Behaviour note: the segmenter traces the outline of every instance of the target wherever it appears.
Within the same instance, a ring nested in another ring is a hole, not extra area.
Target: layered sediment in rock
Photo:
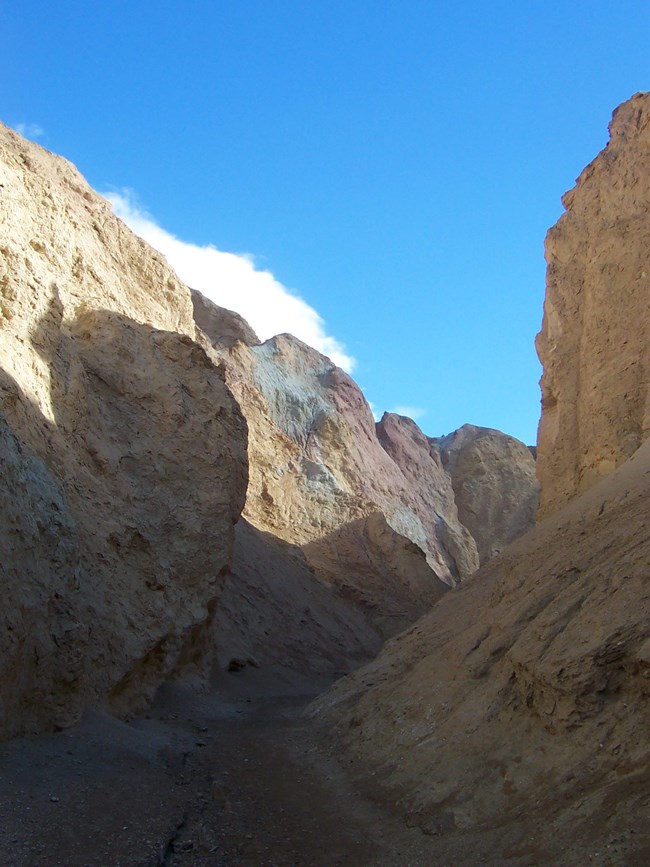
[[[0,736],[70,724],[86,704],[99,702],[123,714],[142,706],[162,680],[177,672],[199,672],[210,658],[212,617],[222,575],[229,564],[234,524],[243,503],[246,485],[246,424],[217,367],[196,342],[191,297],[163,259],[129,231],[65,160],[54,156],[0,126],[0,390],[2,418],[1,462],[4,480],[0,563],[5,598],[0,633]]]
[[[649,296],[650,290],[650,249],[648,242],[650,203],[650,94],[638,94],[617,109],[610,124],[610,141],[606,148],[581,174],[574,189],[563,197],[566,212],[547,236],[546,249],[548,272],[543,326],[537,344],[544,371],[542,381],[542,414],[538,436],[538,472],[542,487],[540,516],[548,515],[608,474],[633,454],[650,433],[649,375],[645,358],[650,332]]]
[[[539,484],[537,480],[535,459],[530,449],[520,441],[496,430],[469,425],[465,425],[446,437],[430,440],[431,444],[440,451],[443,466],[450,477],[459,519],[472,535],[476,543],[481,565],[534,526],[539,496]]]

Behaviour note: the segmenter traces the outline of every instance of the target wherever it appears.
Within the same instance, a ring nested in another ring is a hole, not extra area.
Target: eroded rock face
[[[0,634],[0,718],[3,734],[13,734],[24,727],[40,729],[44,715],[58,721],[66,718],[70,710],[65,699],[66,684],[78,681],[83,669],[82,646],[88,643],[88,635],[78,617],[76,596],[81,576],[75,523],[65,503],[60,486],[44,464],[13,435],[4,417],[0,415],[0,561],[2,565],[3,595]],[[47,617],[49,629],[42,628]],[[79,641],[81,631],[85,641]]]
[[[0,126],[0,344],[3,477],[8,480],[2,501],[3,549],[0,566],[5,597],[0,680],[0,736],[71,724],[85,704],[99,702],[122,714],[140,708],[164,679],[179,671],[199,673],[210,657],[212,618],[221,580],[230,560],[234,524],[243,504],[247,479],[246,424],[217,367],[196,341],[190,294],[162,258],[129,231],[68,163]]]
[[[252,526],[300,548],[319,580],[365,611],[372,626],[384,635],[393,634],[430,606],[459,576],[459,565],[442,542],[441,525],[448,521],[458,524],[453,506],[444,516],[429,514],[401,471],[377,440],[374,420],[363,395],[351,378],[326,358],[290,335],[281,335],[255,347],[238,342],[224,355],[228,382],[242,407],[249,425],[250,482],[244,514]]]
[[[239,342],[224,353],[228,382],[244,410],[250,428],[250,483],[244,515],[253,530],[284,544],[284,552],[300,550],[315,580],[364,617],[372,632],[386,638],[396,634],[429,608],[447,589],[472,574],[480,564],[476,541],[458,514],[453,479],[458,478],[468,513],[491,515],[491,526],[480,528],[480,516],[474,524],[486,557],[534,524],[534,505],[518,503],[518,497],[535,499],[534,458],[523,444],[495,432],[469,429],[447,439],[445,449],[425,436],[413,420],[389,413],[376,425],[364,397],[354,382],[331,361],[289,335],[281,335],[256,347]],[[260,588],[252,597],[260,608],[259,622],[266,621],[266,643],[285,647],[286,641],[280,618],[268,625],[264,599],[275,609],[264,575],[256,576],[241,547],[235,557],[234,570],[243,582]],[[464,464],[471,464],[475,452],[474,468],[484,476],[473,485],[463,477],[463,466],[455,476],[444,464],[443,453],[454,454],[454,469],[462,452]],[[241,627],[236,644],[252,647],[251,639]],[[348,639],[342,632],[338,642],[344,647]],[[295,563],[288,563],[287,573],[295,573]],[[473,444],[484,435],[484,448]],[[258,655],[265,639],[257,641]]]
[[[542,414],[538,436],[538,475],[542,486],[540,517],[548,515],[608,474],[633,454],[650,433],[649,372],[644,360],[650,334],[648,303],[650,291],[650,94],[638,94],[617,109],[610,125],[610,141],[605,149],[581,174],[574,189],[563,197],[566,212],[547,236],[546,251],[548,266],[544,321],[536,346],[544,368],[542,383]]]
[[[519,440],[492,429],[465,425],[446,437],[430,440],[432,446],[440,450],[443,467],[450,474],[459,519],[476,541],[481,565],[534,526],[539,494],[535,460],[530,449]]]
[[[476,541],[460,519],[450,476],[444,467],[439,452],[430,439],[425,436],[415,422],[406,417],[386,412],[377,426],[377,434],[380,444],[400,469],[407,481],[419,514],[423,515],[432,537],[438,542],[438,546],[456,566],[455,578],[461,579],[473,573],[479,565]]]
[[[312,542],[353,521],[380,510],[394,531],[421,546],[434,573],[443,581],[451,584],[471,571],[459,555],[458,562],[442,542],[442,525],[448,525],[471,546],[473,541],[459,524],[453,501],[443,509],[444,495],[437,495],[432,509],[420,491],[415,492],[399,466],[379,443],[369,406],[355,382],[324,356],[289,335],[280,335],[256,347],[234,346],[227,363],[229,381],[247,416],[251,433],[251,477],[245,514],[283,537],[299,544]]]

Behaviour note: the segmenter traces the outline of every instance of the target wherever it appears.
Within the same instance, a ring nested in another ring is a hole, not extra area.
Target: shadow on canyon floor
[[[307,680],[276,666],[267,670],[250,668],[235,674],[218,673],[210,695],[199,696],[181,685],[164,685],[149,712],[129,725],[96,711],[89,711],[77,726],[64,732],[16,740],[0,745],[0,848],[6,867],[211,867],[311,867],[354,867],[424,865],[431,863],[431,842],[358,790],[351,768],[345,768],[313,737],[313,727],[301,717],[301,710],[313,695]]]

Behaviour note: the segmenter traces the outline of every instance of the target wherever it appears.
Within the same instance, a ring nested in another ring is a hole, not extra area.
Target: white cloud
[[[281,284],[269,271],[257,269],[251,257],[221,251],[212,245],[199,246],[179,239],[159,226],[137,203],[129,190],[103,194],[111,203],[116,214],[137,234],[164,255],[182,280],[189,286],[200,291],[218,305],[236,311],[246,319],[261,339],[265,340],[279,333],[290,333],[329,357],[347,372],[351,372],[355,362],[338,340],[326,333],[324,322],[316,310]]]
[[[426,413],[426,409],[414,406],[402,405],[397,405],[388,412],[408,417],[415,421],[423,417]]]
[[[45,133],[42,127],[34,123],[19,123],[14,126],[14,129],[21,135],[26,138],[35,139],[42,137]]]

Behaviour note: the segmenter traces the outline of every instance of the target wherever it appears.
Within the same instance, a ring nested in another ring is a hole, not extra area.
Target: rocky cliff
[[[179,282],[165,261],[117,220],[106,202],[94,194],[72,166],[0,125],[0,461],[3,479],[0,537],[3,595],[0,635],[0,736],[67,725],[76,719],[84,705],[98,703],[122,714],[142,707],[163,680],[180,671],[197,674],[210,659],[211,625],[221,580],[230,560],[234,524],[243,504],[247,481],[246,424],[218,369],[197,342],[190,291]]]
[[[563,197],[566,212],[547,236],[546,249],[548,267],[544,320],[537,344],[544,371],[542,382],[542,414],[538,436],[538,472],[542,487],[540,516],[549,514],[614,470],[632,455],[650,433],[649,372],[644,360],[649,336],[648,294],[650,285],[650,248],[647,241],[650,200],[650,94],[638,94],[616,110],[610,125],[610,142],[601,154],[582,172],[574,189]]]
[[[389,413],[376,425],[364,396],[351,378],[324,356],[287,334],[258,345],[244,332],[240,340],[225,344],[220,336],[230,329],[231,314],[212,305],[210,312],[211,339],[224,362],[228,383],[239,401],[249,424],[250,483],[244,514],[257,539],[272,543],[276,564],[281,551],[292,554],[284,575],[296,574],[296,552],[300,552],[303,581],[286,584],[286,610],[321,610],[323,589],[345,603],[354,618],[361,612],[366,625],[353,640],[362,640],[366,660],[376,653],[378,636],[393,636],[427,610],[446,590],[471,574],[479,565],[476,540],[459,519],[452,477],[444,466],[440,448],[409,419]],[[228,597],[234,599],[243,583],[258,589],[239,602],[250,612],[237,631],[219,621],[219,633],[230,640],[219,644],[220,656],[238,655],[277,661],[280,657],[300,666],[315,655],[317,641],[325,660],[332,654],[313,627],[301,644],[310,651],[295,655],[283,616],[269,618],[273,611],[281,612],[265,575],[256,575],[242,545],[236,551],[232,577],[227,584]],[[514,517],[514,501],[536,495],[533,457],[522,443],[508,452],[503,443],[517,442],[492,431],[495,446],[492,454],[484,454],[482,496],[491,498],[512,538],[533,524],[534,507]],[[494,522],[482,531],[481,544],[504,544]],[[512,486],[517,461],[526,467],[527,482]],[[345,666],[339,655],[335,672],[347,671],[361,660],[357,650]],[[467,489],[464,500],[479,511],[477,489]],[[353,634],[336,631],[338,645],[347,647]],[[307,586],[319,588],[310,602]],[[311,582],[305,583],[305,569],[311,570]],[[512,510],[503,507],[509,496]],[[211,307],[204,299],[202,309]]]
[[[281,571],[287,579],[282,585],[286,594],[279,608],[277,595],[259,569],[264,561],[250,562],[245,545],[238,548],[226,589],[233,599],[239,594],[242,581],[257,589],[253,594],[255,613],[235,632],[223,624],[222,635],[231,637],[227,643],[217,639],[220,658],[246,646],[254,657],[268,661],[286,660],[293,668],[302,668],[321,653],[317,671],[341,674],[375,655],[382,639],[399,631],[427,610],[459,575],[457,563],[439,529],[445,518],[450,522],[449,536],[460,538],[459,548],[475,545],[468,532],[459,524],[453,500],[444,516],[426,513],[415,500],[405,477],[378,442],[370,409],[354,381],[328,359],[290,335],[280,335],[258,346],[239,341],[221,353],[228,383],[241,406],[249,426],[250,481],[243,515],[258,544],[270,543],[274,563],[290,557]],[[339,624],[357,622],[356,631],[335,629],[330,635],[324,626],[340,615]],[[358,646],[345,663],[340,652],[332,657],[330,642],[342,648]],[[306,626],[301,653],[295,654],[295,636]],[[325,594],[334,603],[329,616],[323,619]],[[285,616],[297,611],[292,631],[286,629]]]

